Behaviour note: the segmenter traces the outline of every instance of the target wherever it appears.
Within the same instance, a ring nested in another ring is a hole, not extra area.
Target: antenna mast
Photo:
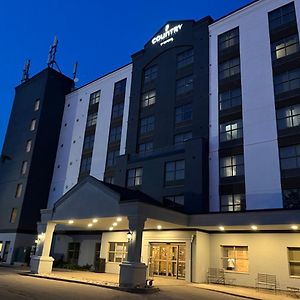
[[[24,65],[22,77],[21,82],[22,83],[26,82],[29,78],[29,74],[30,62],[31,62],[29,58],[28,60],[26,60]]]
[[[77,76],[76,78],[77,72],[78,62],[77,60],[74,64],[73,69],[73,80],[74,82],[78,81]]]
[[[47,63],[49,68],[53,68],[55,64],[60,73],[61,71],[57,63],[55,58],[57,50],[58,40],[56,36],[55,35],[53,43],[50,47],[49,50],[48,59]]]

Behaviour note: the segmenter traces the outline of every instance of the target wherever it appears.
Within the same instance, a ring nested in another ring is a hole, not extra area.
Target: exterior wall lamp
[[[132,239],[132,235],[133,235],[131,231],[129,230],[127,234],[128,243],[129,241],[130,243]]]

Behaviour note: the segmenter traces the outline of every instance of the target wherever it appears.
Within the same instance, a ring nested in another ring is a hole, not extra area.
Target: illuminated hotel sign
[[[153,45],[160,42],[160,46],[161,46],[167,43],[175,41],[173,40],[175,39],[171,36],[173,36],[179,32],[182,29],[183,25],[184,24],[180,24],[175,26],[171,28],[169,24],[168,23],[165,27],[165,31],[163,33],[159,34],[152,39],[152,43]]]

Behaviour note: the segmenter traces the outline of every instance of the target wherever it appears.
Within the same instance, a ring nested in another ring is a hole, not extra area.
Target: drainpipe
[[[192,258],[193,256],[192,257],[193,253],[193,243],[195,238],[195,234],[192,234],[191,238],[190,251],[190,255],[191,257],[190,262],[191,260],[190,269],[190,281],[193,282],[193,266],[192,268],[193,264]]]

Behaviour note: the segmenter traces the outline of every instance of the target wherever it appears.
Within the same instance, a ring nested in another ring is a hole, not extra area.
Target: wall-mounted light
[[[127,239],[129,243],[132,239],[132,232],[129,230],[127,234]]]
[[[161,225],[157,225],[157,229],[160,230],[162,229],[162,226]]]

